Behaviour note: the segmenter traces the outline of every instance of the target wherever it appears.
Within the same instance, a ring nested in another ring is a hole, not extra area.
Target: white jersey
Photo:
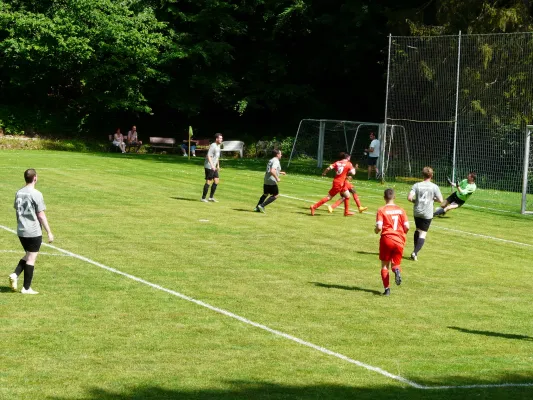
[[[38,213],[46,209],[42,193],[34,188],[26,186],[16,193],[14,204],[17,217],[17,233],[19,237],[35,237],[42,236],[42,230],[41,225],[37,217]]]

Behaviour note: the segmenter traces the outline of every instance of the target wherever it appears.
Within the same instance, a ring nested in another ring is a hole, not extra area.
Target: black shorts
[[[208,168],[204,168],[205,170],[205,179],[208,180],[212,180],[215,178],[219,178],[218,169],[213,170]]]
[[[374,166],[378,163],[377,162],[378,157],[368,157],[367,164],[369,166]]]
[[[25,251],[34,253],[39,252],[42,242],[42,236],[37,236],[39,237],[19,237],[19,239]]]
[[[422,231],[427,232],[428,232],[430,226],[432,221],[432,219],[427,219],[418,217],[414,217],[415,223],[416,228]]]
[[[264,186],[263,193],[266,194],[274,196],[277,196],[279,193],[279,189],[277,184],[271,185],[264,184]]]
[[[446,200],[448,204],[455,203],[460,207],[461,206],[466,202],[458,198],[457,193],[458,192],[455,192],[451,194]]]

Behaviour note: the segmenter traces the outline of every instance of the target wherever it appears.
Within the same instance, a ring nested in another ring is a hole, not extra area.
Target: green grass
[[[324,207],[312,218],[307,207],[325,195],[332,180],[290,171],[280,184],[282,196],[267,209],[267,214],[251,213],[261,193],[264,160],[222,160],[221,182],[217,194],[220,203],[203,204],[199,200],[203,184],[203,160],[161,155],[86,154],[44,151],[3,151],[0,158],[1,186],[0,225],[16,228],[12,204],[15,191],[23,185],[23,170],[32,167],[40,173],[38,187],[45,196],[49,221],[56,237],[55,246],[114,269],[206,303],[268,327],[425,386],[533,384],[531,298],[533,290],[528,269],[533,247],[532,217],[499,210],[497,202],[488,206],[492,194],[480,189],[464,207],[434,221],[418,262],[404,261],[404,284],[392,287],[390,299],[383,296],[377,255],[379,238],[373,232],[376,209],[382,205],[383,185],[365,180],[356,181],[357,193],[370,212],[345,219],[340,208],[330,216]],[[419,389],[237,320],[148,285],[45,246],[37,261],[33,288],[41,292],[35,297],[10,292],[6,280],[22,253],[16,234],[0,229],[0,260],[5,280],[0,286],[0,303],[4,319],[0,329],[4,350],[1,356],[0,399],[344,399],[348,398],[443,399],[532,399],[533,387],[480,387],[453,389]],[[410,184],[397,183],[398,203],[410,212],[412,208],[405,200]],[[406,257],[412,249],[412,233],[408,235]]]

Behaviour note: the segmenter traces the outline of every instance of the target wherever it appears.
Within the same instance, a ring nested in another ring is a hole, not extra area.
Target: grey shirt
[[[279,178],[281,170],[280,160],[276,157],[275,157],[268,161],[265,175],[264,178],[264,184],[267,185],[274,185],[278,184],[275,178],[270,172],[273,167],[276,171],[276,176]]]
[[[26,186],[16,193],[14,204],[17,217],[17,233],[19,237],[35,237],[42,236],[42,230],[41,225],[37,217],[38,213],[46,209],[42,193],[34,188]]]
[[[220,155],[220,145],[215,142],[210,145],[210,146],[205,159],[204,166],[207,169],[211,169],[211,165],[208,157],[210,156],[212,160],[212,162],[215,167],[216,168]]]
[[[414,216],[417,217],[427,219],[433,219],[433,210],[434,198],[441,198],[442,196],[439,187],[435,184],[431,182],[427,181],[423,181],[414,184],[411,190],[411,193],[414,193],[415,197],[414,202]]]

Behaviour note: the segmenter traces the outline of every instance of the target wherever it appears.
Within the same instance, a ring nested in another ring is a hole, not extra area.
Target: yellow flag
[[[193,137],[193,131],[192,126],[189,126],[189,137]]]

